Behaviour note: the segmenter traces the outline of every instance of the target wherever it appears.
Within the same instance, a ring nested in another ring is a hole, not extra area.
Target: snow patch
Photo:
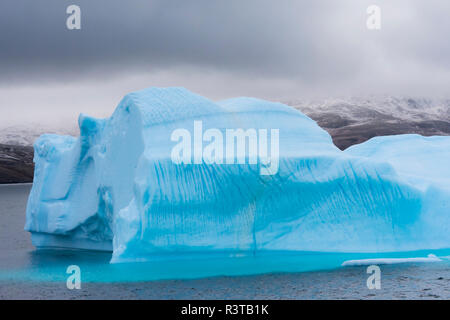
[[[373,265],[393,264],[408,263],[417,263],[434,262],[438,262],[443,261],[433,254],[430,254],[426,257],[403,258],[384,258],[368,259],[352,260],[348,260],[342,263],[342,266],[352,266]]]

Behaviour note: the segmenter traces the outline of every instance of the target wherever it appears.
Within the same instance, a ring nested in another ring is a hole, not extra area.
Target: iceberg
[[[329,134],[304,114],[286,105],[252,98],[237,98],[214,102],[182,88],[148,88],[125,96],[109,119],[96,119],[83,114],[79,117],[80,137],[43,135],[35,142],[35,176],[27,207],[25,229],[31,233],[33,244],[37,247],[61,247],[112,251],[112,262],[131,262],[214,255],[235,257],[281,251],[356,252],[389,252],[450,248],[450,137],[424,137],[417,135],[404,135],[375,138],[341,152],[334,144]]]

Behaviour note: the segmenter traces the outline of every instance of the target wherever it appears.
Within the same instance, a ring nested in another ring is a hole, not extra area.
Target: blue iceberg
[[[97,119],[84,115],[79,116],[80,138],[44,134],[35,143],[35,177],[28,203],[25,229],[31,232],[33,244],[37,247],[61,247],[113,251],[111,262],[132,262],[185,257],[192,258],[216,255],[230,258],[284,251],[353,252],[392,252],[450,248],[450,137],[425,137],[414,135],[378,137],[343,151],[335,147],[329,134],[301,112],[282,104],[250,98],[238,98],[214,102],[181,88],[150,88],[125,95],[110,119]]]

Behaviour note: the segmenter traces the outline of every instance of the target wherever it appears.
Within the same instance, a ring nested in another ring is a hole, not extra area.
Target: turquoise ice
[[[111,262],[132,262],[179,258],[202,259],[209,256],[236,257],[266,255],[271,252],[290,251],[349,252],[394,252],[450,248],[450,137],[424,137],[416,135],[404,135],[376,138],[342,151],[335,147],[328,133],[301,112],[282,104],[250,98],[240,98],[214,102],[181,88],[150,88],[126,95],[110,118],[97,119],[84,115],[79,116],[80,138],[44,134],[35,143],[35,177],[27,208],[26,230],[31,232],[35,247],[63,247],[113,251]],[[224,132],[230,128],[279,130],[279,169],[274,175],[261,175],[259,164],[175,164],[170,157],[175,143],[170,138],[175,129],[184,128],[193,132],[194,121],[202,121],[203,129],[214,128]]]

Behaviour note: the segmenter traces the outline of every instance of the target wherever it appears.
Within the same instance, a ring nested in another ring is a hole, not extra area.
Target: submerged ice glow
[[[80,137],[43,135],[35,143],[35,177],[27,208],[26,230],[31,232],[34,245],[38,247],[66,247],[113,251],[112,262],[147,261],[184,256],[190,258],[214,256],[232,257],[284,251],[367,252],[388,252],[446,248],[450,247],[450,137],[425,137],[414,135],[379,137],[342,151],[334,146],[330,136],[312,120],[298,111],[282,104],[250,98],[239,98],[214,102],[181,88],[151,88],[126,95],[109,119],[96,119],[83,115],[79,117]],[[271,175],[260,175],[261,162],[228,164],[212,163],[173,163],[171,155],[175,143],[170,136],[180,127],[194,133],[194,121],[202,121],[203,130],[218,129],[225,135],[227,129],[279,130],[279,148],[278,171]],[[252,270],[242,270],[243,275]]]

